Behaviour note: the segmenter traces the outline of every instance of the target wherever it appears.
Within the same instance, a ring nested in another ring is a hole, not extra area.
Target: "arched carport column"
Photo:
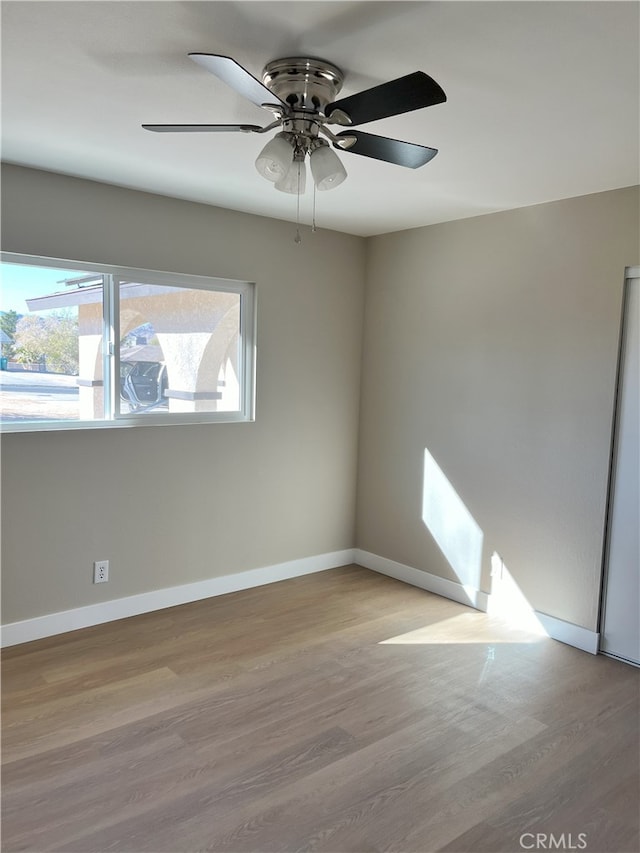
[[[214,328],[206,331],[172,332],[156,332],[165,357],[169,387],[166,394],[171,412],[208,412],[238,408],[237,390],[233,401],[234,383],[237,387],[237,376],[227,368],[230,360],[228,355],[238,337],[239,307],[236,303],[224,315],[220,316]],[[223,399],[227,405],[222,410]],[[234,365],[237,372],[237,357]]]
[[[222,398],[218,406],[218,411],[231,411],[236,410],[241,406],[240,391],[239,364],[239,336],[236,329],[236,333],[231,338],[225,354],[223,358],[221,368],[219,374],[219,383],[222,393]]]
[[[102,303],[94,303],[82,304],[78,305],[78,338],[79,360],[79,374],[76,381],[79,387],[79,416],[81,420],[89,420],[102,419],[104,415],[104,390],[102,348],[103,332]]]
[[[218,411],[226,387],[218,384],[220,377],[225,375],[225,356],[233,338],[238,336],[239,318],[239,300],[237,294],[205,291],[190,291],[183,296],[175,291],[147,304],[146,318],[152,323],[164,355],[169,386],[166,392],[170,412]]]
[[[239,408],[238,354],[239,304],[235,302],[219,321],[209,343],[201,361],[197,376],[196,393],[215,382],[219,393],[215,411],[233,411]]]
[[[169,412],[211,411],[221,396],[217,386],[217,377],[198,390],[197,381],[199,367],[212,337],[212,332],[157,332],[157,337],[164,354],[169,384],[166,394],[169,400]]]

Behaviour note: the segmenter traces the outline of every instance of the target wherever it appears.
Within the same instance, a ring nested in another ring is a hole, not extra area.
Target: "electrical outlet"
[[[109,561],[106,560],[94,562],[94,573],[93,580],[94,584],[108,582],[109,578]]]

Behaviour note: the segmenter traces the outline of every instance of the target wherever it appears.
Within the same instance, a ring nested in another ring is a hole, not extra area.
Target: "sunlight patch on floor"
[[[500,619],[494,618],[479,611],[462,613],[439,622],[384,640],[379,644],[406,645],[449,644],[520,643],[538,642],[547,636],[523,627],[517,627]]]

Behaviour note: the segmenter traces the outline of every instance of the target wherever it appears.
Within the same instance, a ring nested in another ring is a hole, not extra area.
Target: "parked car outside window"
[[[127,402],[132,411],[140,411],[169,405],[165,393],[168,387],[166,366],[163,362],[140,361],[122,361],[120,365],[120,391],[121,399]]]

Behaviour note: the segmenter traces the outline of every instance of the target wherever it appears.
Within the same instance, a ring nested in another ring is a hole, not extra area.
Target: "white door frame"
[[[600,651],[604,654],[621,659],[629,663],[640,665],[640,660],[630,659],[623,654],[615,654],[615,643],[607,649],[607,639],[606,616],[609,575],[609,564],[612,542],[612,530],[614,515],[614,500],[616,492],[616,473],[620,448],[619,439],[619,431],[621,423],[621,410],[628,329],[631,321],[630,306],[631,282],[640,279],[640,266],[626,268],[625,275],[624,288],[615,395],[610,458],[610,465],[604,545],[599,627]]]

